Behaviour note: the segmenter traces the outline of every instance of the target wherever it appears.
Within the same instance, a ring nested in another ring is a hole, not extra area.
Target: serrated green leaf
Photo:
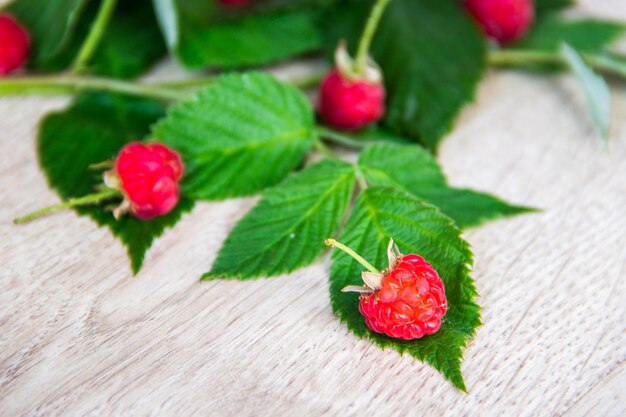
[[[385,123],[397,133],[418,140],[430,149],[435,150],[443,136],[448,133],[461,108],[473,98],[478,83],[482,77],[485,67],[486,51],[484,38],[457,2],[434,0],[395,0],[390,3],[381,20],[372,49],[373,56],[383,70],[388,94],[388,109]],[[333,51],[339,39],[347,37],[349,46],[354,47],[363,27],[371,2],[347,3],[333,9],[326,20],[326,32],[329,37],[328,48]]]
[[[63,199],[82,196],[94,192],[94,187],[102,182],[102,173],[91,170],[89,165],[113,158],[124,144],[142,139],[149,130],[149,125],[164,114],[164,107],[159,103],[154,101],[134,99],[104,94],[93,94],[78,97],[71,107],[67,110],[49,115],[42,122],[38,139],[38,151],[40,163],[52,188],[56,190]],[[89,215],[99,226],[107,226],[126,245],[134,273],[139,271],[145,254],[153,240],[178,221],[182,214],[192,208],[193,201],[182,197],[176,209],[167,215],[150,221],[142,221],[127,215],[116,222],[111,212],[100,206],[81,207],[77,209],[77,213]]]
[[[64,49],[70,45],[75,30],[81,16],[90,0],[15,0],[5,10],[14,15],[29,31],[32,47],[29,65],[35,68],[47,68],[53,60],[63,53]]]
[[[298,268],[309,264],[324,251],[324,239],[332,234],[337,229],[350,201],[354,187],[355,179],[354,168],[349,164],[334,160],[324,160],[286,179],[278,185],[264,192],[260,201],[236,226],[224,244],[211,270],[202,278],[233,278],[246,279],[261,276],[271,276],[293,271]]]
[[[577,52],[567,44],[562,44],[561,53],[567,63],[578,79],[585,93],[588,109],[596,126],[604,138],[608,139],[611,108],[611,96],[609,88],[604,79],[593,71],[583,60]]]
[[[575,49],[581,52],[599,52],[618,38],[625,31],[626,27],[623,23],[590,19],[571,20],[556,16],[552,16],[541,20],[536,24],[523,40],[513,45],[510,49],[519,49],[539,51],[558,51],[562,43],[567,43]]]
[[[206,67],[229,68],[244,66],[264,65],[320,48],[321,39],[317,26],[317,13],[314,8],[278,7],[265,7],[246,13],[249,9],[235,10],[219,7],[213,2],[194,0],[154,0],[158,18],[171,50],[175,51],[182,63],[189,68],[199,68]]]
[[[459,227],[464,228],[476,226],[488,220],[529,212],[534,210],[527,207],[511,205],[491,195],[469,189],[463,189],[450,187],[438,163],[427,151],[416,145],[404,145],[387,143],[370,145],[361,153],[358,164],[369,185],[392,186],[407,191],[424,200],[440,208],[443,212],[454,220]]]
[[[361,274],[363,269],[357,262],[341,251],[333,251],[330,281],[330,293],[333,310],[354,334],[360,337],[366,336],[382,348],[391,347],[402,353],[408,353],[419,360],[427,362],[441,372],[459,389],[465,390],[461,369],[462,350],[480,323],[480,309],[474,300],[477,294],[469,272],[472,261],[472,255],[468,245],[460,236],[460,232],[449,218],[435,208],[404,192],[391,188],[371,187],[361,193],[339,239],[344,244],[350,247],[379,269],[386,268],[386,247],[390,237],[394,239],[402,252],[420,254],[437,270],[444,283],[449,309],[444,317],[442,327],[436,334],[411,341],[402,341],[372,332],[367,327],[363,316],[359,313],[358,296],[353,293],[342,293],[342,288],[351,285],[362,285]]]
[[[154,136],[180,152],[186,164],[186,175],[181,183],[184,190],[196,198],[213,200],[253,194],[277,183],[302,162],[304,156],[312,145],[314,119],[312,109],[305,96],[294,87],[280,82],[267,73],[245,73],[221,76],[215,83],[198,93],[193,99],[173,106],[165,117],[153,128]]]

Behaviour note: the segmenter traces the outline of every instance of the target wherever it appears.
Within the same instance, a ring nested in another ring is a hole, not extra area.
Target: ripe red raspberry
[[[23,66],[27,59],[29,50],[29,37],[28,33],[11,15],[5,14],[0,14],[0,75],[5,75],[14,71]]]
[[[443,317],[447,310],[447,301],[445,295],[444,286],[436,271],[421,256],[411,254],[402,257],[395,267],[391,268],[383,278],[381,286],[376,292],[360,296],[359,310],[365,316],[367,326],[375,332],[385,334],[393,338],[409,340],[435,333],[439,330]]]
[[[335,68],[329,72],[321,83],[319,96],[319,112],[326,123],[337,128],[347,130],[358,130],[381,119],[385,111],[385,89],[382,83],[382,76],[379,69],[371,65],[366,69],[365,74],[357,74],[353,72],[354,62],[348,55],[344,46],[340,43],[335,58]]]
[[[342,290],[360,292],[359,309],[365,318],[367,326],[374,332],[381,333],[393,338],[407,340],[415,339],[435,333],[440,329],[443,317],[447,311],[447,301],[443,282],[431,265],[421,257],[414,254],[404,255],[400,254],[392,239],[388,248],[389,268],[381,273],[370,271],[374,268],[365,262],[370,272],[363,272],[362,276],[366,286],[362,287],[349,286]],[[328,243],[345,250],[345,246],[329,238]],[[348,247],[347,253],[352,252]]]
[[[179,198],[179,189],[178,182],[182,176],[184,168],[180,157],[177,153],[162,144],[157,143],[145,144],[136,142],[125,145],[116,158],[114,171],[105,174],[105,183],[121,190],[125,197],[125,202],[113,213],[118,217],[128,209],[136,217],[146,220],[168,213],[176,206]]]
[[[524,36],[533,22],[534,18],[534,5],[532,0],[465,0],[464,4],[467,9],[483,29],[486,34],[490,37],[501,43],[511,42]]]

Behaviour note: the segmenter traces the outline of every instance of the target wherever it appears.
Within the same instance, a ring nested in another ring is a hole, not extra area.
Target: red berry
[[[23,66],[27,59],[29,50],[29,36],[27,31],[9,14],[0,14],[0,75],[4,75],[12,72]]]
[[[359,311],[365,316],[367,325],[372,331],[385,334],[393,338],[409,340],[432,334],[438,331],[441,325],[442,319],[447,310],[447,303],[443,283],[434,269],[421,256],[411,254],[402,257],[395,267],[388,272],[383,278],[381,288],[373,293],[360,295]]]
[[[499,42],[504,43],[516,40],[524,36],[533,22],[534,18],[534,5],[532,0],[465,0],[465,6],[482,28],[487,35]]]
[[[130,205],[130,210],[133,215],[143,220],[147,220],[170,212],[177,204],[179,197],[179,189],[178,182],[182,176],[184,168],[180,156],[174,151],[159,143],[145,144],[136,142],[125,145],[118,155],[115,164],[115,173],[119,179],[120,187]]]
[[[381,119],[385,111],[384,101],[385,97],[385,90],[382,84],[359,80],[352,81],[343,76],[338,69],[333,69],[321,83],[320,92],[320,101],[319,110],[324,121],[328,124],[339,129],[352,130],[360,129]]]
[[[440,329],[443,317],[447,311],[447,301],[443,282],[433,267],[420,256],[414,254],[402,255],[392,240],[390,240],[387,252],[389,260],[389,266],[387,270],[380,272],[349,248],[333,239],[326,239],[325,244],[339,248],[351,256],[369,270],[361,274],[366,286],[347,286],[341,290],[345,292],[352,291],[361,293],[359,300],[359,310],[365,318],[367,326],[374,332],[381,333],[393,338],[407,340],[415,339],[435,333]]]

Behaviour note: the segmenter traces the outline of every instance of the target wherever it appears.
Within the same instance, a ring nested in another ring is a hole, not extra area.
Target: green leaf
[[[184,34],[179,50],[179,56],[182,62],[189,68],[201,68],[205,67],[230,68],[241,66],[251,66],[267,64],[320,48],[321,39],[315,24],[316,13],[309,11],[293,11],[250,16],[236,21],[213,26]]]
[[[480,309],[474,300],[477,294],[469,272],[472,261],[472,255],[468,245],[460,236],[460,232],[449,218],[435,208],[408,194],[392,188],[371,187],[361,193],[339,239],[344,244],[350,247],[379,269],[386,268],[386,248],[389,238],[393,238],[402,252],[420,254],[437,270],[444,283],[449,309],[444,317],[442,327],[436,334],[411,341],[396,340],[370,331],[367,327],[363,316],[359,313],[358,296],[353,293],[342,293],[342,288],[351,285],[362,285],[361,274],[363,268],[345,253],[335,250],[332,255],[332,265],[330,279],[330,293],[333,310],[354,334],[362,338],[367,336],[382,348],[391,347],[402,353],[408,353],[419,360],[427,362],[441,372],[459,389],[465,390],[461,369],[462,350],[480,323]]]
[[[115,12],[94,55],[88,64],[91,73],[119,78],[133,78],[141,74],[165,54],[166,48],[158,26],[150,0],[135,0],[131,2],[120,2],[116,7]],[[50,44],[59,26],[38,21],[41,6],[30,6],[30,0],[20,0],[11,7],[17,7],[20,18],[25,16],[27,27],[33,31],[34,61],[30,65],[40,70],[51,71],[59,71],[68,67],[74,60],[91,27],[100,5],[100,1],[91,1],[71,12],[72,26],[68,28],[61,44],[53,50]],[[55,9],[57,21],[62,21],[59,15],[64,8]],[[45,1],[45,7],[59,1]],[[49,51],[44,57],[40,57],[40,51]]]
[[[186,163],[186,175],[181,183],[185,191],[196,198],[207,199],[219,199],[253,194],[277,183],[302,162],[304,156],[311,147],[314,121],[312,108],[303,94],[292,86],[280,82],[267,73],[244,73],[221,76],[214,84],[199,92],[193,99],[174,106],[169,110],[166,118],[161,120],[153,129],[155,137],[179,151]]]
[[[609,88],[604,79],[593,71],[583,60],[577,52],[570,45],[562,44],[561,52],[567,63],[578,79],[585,93],[588,109],[596,126],[600,132],[604,139],[608,139],[611,108],[611,97]]]
[[[512,45],[511,49],[520,49],[540,51],[558,51],[563,42],[567,43],[580,52],[599,52],[618,38],[625,30],[626,26],[622,23],[590,19],[569,20],[556,16],[552,16],[539,21],[522,41]]]
[[[350,201],[354,187],[355,177],[353,168],[350,164],[334,160],[324,160],[286,179],[278,185],[264,192],[260,201],[236,226],[224,244],[210,272],[202,278],[233,278],[246,279],[261,276],[270,276],[293,271],[298,268],[307,265],[320,255],[324,249],[324,239],[332,234],[337,229]]]
[[[457,115],[463,106],[473,99],[476,87],[485,69],[486,51],[484,38],[457,2],[434,0],[393,0],[389,5],[381,20],[372,50],[374,58],[383,69],[388,96],[386,124],[399,134],[417,139],[431,150],[435,150],[443,136],[449,132]],[[363,27],[371,2],[346,3],[332,10],[326,20],[326,32],[331,40],[326,46],[333,51],[339,39],[346,37],[353,48]]]
[[[167,50],[155,17],[154,11],[150,0],[119,1],[114,15],[96,52],[90,63],[90,71],[94,73],[119,78],[133,78],[142,74],[151,66],[164,56]]]
[[[545,14],[557,11],[571,6],[574,4],[574,0],[534,0],[536,15],[540,18]]]
[[[57,58],[70,44],[81,15],[85,10],[90,0],[18,0],[11,3],[5,10],[14,15],[28,30],[31,36],[32,50],[29,65],[35,68],[42,69],[47,68],[53,60]]]
[[[453,219],[459,227],[464,228],[476,226],[488,220],[529,212],[534,210],[527,207],[511,205],[491,195],[469,189],[463,189],[450,187],[438,163],[430,154],[420,147],[415,145],[403,145],[387,143],[371,145],[361,153],[358,164],[369,185],[392,186],[407,191],[435,206],[439,207],[442,211]]]
[[[154,101],[134,99],[104,94],[79,96],[69,109],[47,116],[42,123],[38,140],[38,150],[40,163],[48,179],[50,186],[64,199],[86,195],[94,192],[94,188],[102,182],[102,173],[90,169],[89,165],[105,161],[115,157],[121,147],[128,142],[141,140],[149,131],[149,125],[163,115],[164,109],[160,103]],[[107,226],[126,245],[134,273],[139,271],[145,254],[153,240],[178,221],[182,214],[192,208],[193,201],[182,197],[177,208],[169,214],[150,221],[142,221],[127,215],[116,222],[111,212],[100,206],[91,206],[78,208],[77,213],[89,215],[99,226]]]
[[[313,9],[273,9],[261,11],[251,14],[243,14],[218,7],[212,2],[193,0],[154,0],[160,24],[171,49],[175,51],[183,64],[190,68],[214,67],[219,68],[229,68],[244,66],[264,65],[320,48],[321,38],[317,29],[317,12]]]

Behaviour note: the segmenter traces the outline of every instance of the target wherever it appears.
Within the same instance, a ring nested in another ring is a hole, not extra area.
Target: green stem
[[[107,189],[98,193],[92,194],[82,197],[70,199],[61,203],[44,208],[15,219],[13,223],[18,224],[27,223],[44,215],[56,212],[68,208],[85,205],[96,204],[102,201],[107,200],[113,197],[121,195],[119,190],[111,189]]]
[[[324,242],[326,246],[335,247],[341,250],[346,253],[358,262],[364,267],[371,272],[378,274],[381,272],[378,270],[357,253],[348,247],[334,239],[330,238],[326,238]]]
[[[585,61],[594,68],[600,71],[610,74],[622,77],[626,79],[626,60],[622,61],[616,60],[618,59],[613,59],[608,56],[600,54],[584,54],[583,52],[582,56]]]
[[[390,0],[377,0],[373,7],[367,20],[366,25],[359,41],[355,62],[355,72],[358,74],[364,74],[366,68],[369,51],[370,46],[383,13]]]
[[[150,85],[156,87],[166,89],[181,89],[198,88],[206,86],[215,82],[216,78],[215,76],[207,76],[203,77],[191,78],[187,79],[170,81],[158,82]]]
[[[182,89],[202,87],[212,84],[216,80],[216,76],[205,76],[207,77],[202,77],[180,80],[160,82],[158,83],[152,84],[152,86],[166,89]],[[325,76],[328,70],[325,68],[324,70],[315,72],[304,76],[300,78],[295,78],[290,80],[286,80],[286,82],[294,86],[302,89],[306,89],[314,87],[318,85],[323,77]]]
[[[92,24],[89,32],[85,40],[80,49],[71,71],[74,73],[80,73],[84,72],[90,59],[91,59],[97,48],[105,32],[107,26],[113,14],[117,1],[118,0],[102,0],[98,13]]]
[[[190,79],[149,84],[144,84],[102,77],[71,75],[53,75],[51,76],[36,76],[0,78],[0,95],[26,95],[30,94],[51,95],[70,95],[85,91],[101,91],[124,94],[133,96],[153,98],[165,101],[177,101],[189,98],[191,94],[189,89],[208,85],[215,81],[215,77],[203,77]],[[325,73],[320,71],[301,78],[286,81],[299,88],[308,88],[317,84]]]
[[[319,138],[320,137],[315,137],[313,141],[313,144],[316,150],[325,156],[329,158],[335,159],[339,159],[338,158]]]
[[[490,65],[504,67],[513,67],[534,64],[566,65],[565,59],[557,52],[526,50],[494,50],[489,52],[488,57],[488,61]],[[608,55],[584,53],[580,55],[591,67],[597,70],[626,78],[626,63],[623,63],[616,59],[611,59]]]
[[[316,127],[316,132],[318,136],[324,138],[333,142],[337,144],[351,148],[362,149],[369,145],[366,141],[360,141],[352,138],[339,132],[332,130],[322,126]]]
[[[40,94],[45,95],[62,95],[73,94],[84,91],[102,91],[114,93],[120,93],[135,96],[154,98],[166,101],[178,101],[189,97],[188,93],[175,91],[157,86],[106,78],[92,77],[70,76],[63,76],[8,77],[0,80],[0,95]]]

